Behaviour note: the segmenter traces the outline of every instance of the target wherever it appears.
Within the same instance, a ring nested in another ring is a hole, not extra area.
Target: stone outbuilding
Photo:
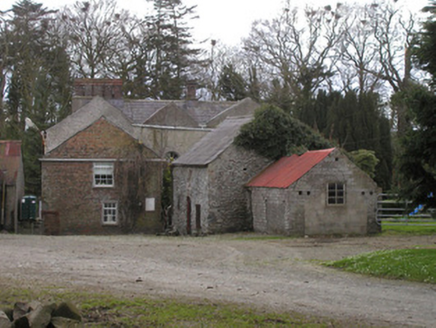
[[[258,155],[254,152],[243,149],[234,145],[233,141],[242,126],[251,120],[252,116],[247,117],[230,117],[225,120],[212,132],[206,136],[173,163],[173,225],[181,234],[203,234],[250,230],[252,226],[248,211],[246,193],[244,186],[253,176],[261,171],[270,161]]]
[[[376,221],[377,194],[381,191],[374,181],[336,148],[322,150],[308,151],[300,156],[296,155],[282,158],[268,167],[262,172],[256,176],[246,185],[249,190],[254,231],[262,233],[290,235],[312,235],[353,234],[362,235],[379,232],[380,228]]]

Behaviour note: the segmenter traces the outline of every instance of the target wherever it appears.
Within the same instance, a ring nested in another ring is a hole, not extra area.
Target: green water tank
[[[35,220],[37,216],[37,198],[36,196],[32,196],[28,195],[30,196],[25,196],[22,198],[21,207],[21,219],[24,220]]]

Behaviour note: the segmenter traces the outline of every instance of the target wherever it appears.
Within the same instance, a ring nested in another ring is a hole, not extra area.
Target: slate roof
[[[214,126],[221,122],[228,113],[235,109],[241,112],[239,115],[245,115],[249,112],[252,113],[259,105],[249,98],[237,102],[229,101],[204,101],[182,100],[159,100],[115,99],[105,99],[108,103],[117,108],[130,120],[132,124],[149,124],[146,122],[160,111],[169,106],[174,105],[187,115],[188,115],[197,123],[199,127],[206,126],[212,121]],[[89,97],[81,97],[83,106],[84,107],[90,103],[93,99],[90,95]]]
[[[233,140],[238,134],[241,126],[251,121],[253,117],[251,116],[244,116],[240,117],[228,117],[213,131],[209,133],[192,147],[190,150],[178,158],[173,164],[175,166],[205,166],[213,161],[232,144]]]
[[[4,175],[6,178],[6,182],[9,186],[15,184],[21,164],[22,160],[21,155],[21,141],[11,140],[0,140],[0,180],[3,180]],[[5,171],[5,174],[2,172]]]
[[[227,110],[231,107],[240,103],[241,102],[223,101],[206,101],[208,102],[200,101],[170,100],[132,100],[126,99],[122,100],[116,99],[106,99],[107,102],[121,110],[130,120],[134,124],[146,124],[146,121],[160,110],[172,104],[176,105],[180,109],[192,117],[199,125],[203,125]],[[90,102],[93,100],[90,96]]]
[[[246,184],[247,187],[283,188],[287,188],[302,177],[316,165],[326,158],[335,148],[320,150],[313,151],[309,151],[301,155],[302,156],[294,155],[288,157],[284,157],[272,164]]]

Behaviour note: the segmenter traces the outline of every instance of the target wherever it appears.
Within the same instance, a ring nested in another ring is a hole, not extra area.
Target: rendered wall
[[[181,129],[171,129],[155,127],[149,127],[147,128],[136,128],[140,129],[139,138],[144,144],[146,146],[154,150],[158,155],[162,157],[169,152],[175,152],[180,155],[189,150],[192,146],[206,135],[210,131],[206,129],[187,130]]]

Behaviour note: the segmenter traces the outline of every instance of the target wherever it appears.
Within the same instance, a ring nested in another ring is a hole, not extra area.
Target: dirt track
[[[372,278],[346,273],[323,267],[311,260],[333,260],[364,252],[382,249],[412,247],[416,245],[431,245],[436,248],[436,236],[412,237],[385,237],[322,239],[307,238],[270,240],[252,239],[235,235],[216,236],[200,238],[132,236],[98,237],[73,236],[68,237],[25,236],[0,235],[0,277],[30,281],[40,284],[86,287],[126,294],[139,294],[187,297],[235,302],[283,311],[288,309],[309,313],[391,326],[411,326],[434,327],[436,323],[436,286],[432,285]]]

